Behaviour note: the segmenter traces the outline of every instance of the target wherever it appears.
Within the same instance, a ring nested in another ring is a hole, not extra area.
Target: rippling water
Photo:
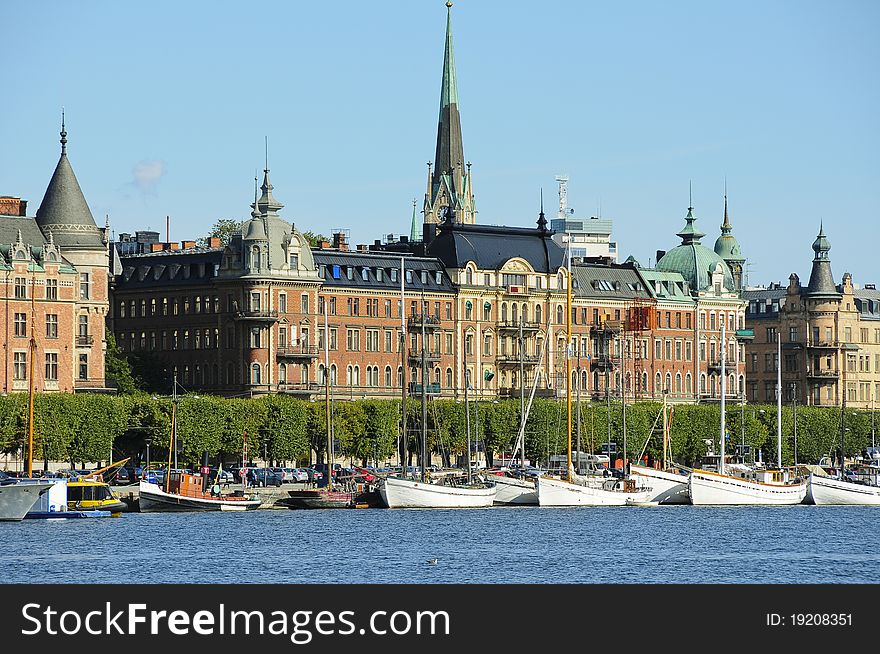
[[[795,506],[791,507],[621,507],[554,509],[529,507],[476,510],[344,510],[182,514],[126,514],[118,519],[0,522],[0,566],[4,582],[77,583],[223,582],[458,583],[524,582],[553,583],[859,583],[876,582],[880,568],[880,523],[876,507]]]

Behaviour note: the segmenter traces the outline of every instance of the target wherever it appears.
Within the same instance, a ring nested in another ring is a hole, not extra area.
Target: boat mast
[[[421,324],[421,351],[422,411],[422,444],[421,442],[422,453],[421,478],[422,482],[426,482],[426,470],[428,461],[427,450],[427,377],[425,323],[426,318],[425,311],[425,302],[423,298],[420,300],[421,304],[420,322]],[[470,466],[470,461],[468,458],[468,466]]]
[[[470,425],[470,414],[468,394],[469,381],[470,377],[470,372],[467,367],[467,362],[465,356],[465,385],[464,390],[466,421],[466,438],[467,452],[466,456],[467,462],[467,483],[471,485],[471,448]]]
[[[571,315],[572,293],[572,276],[570,267],[565,269],[566,273],[566,348],[565,352],[566,360],[566,392],[567,414],[567,470],[566,477],[568,481],[572,481],[572,408],[571,385],[571,332],[572,326]]]
[[[33,477],[34,422],[34,376],[35,372],[34,361],[36,354],[35,325],[35,265],[32,273],[31,296],[31,336],[29,342],[29,367],[28,378],[29,398],[28,441],[26,470],[28,479]]]
[[[581,454],[581,411],[580,388],[581,376],[580,353],[578,351],[578,363],[576,373],[577,382],[575,387],[576,389],[576,445],[575,450],[577,454],[577,460],[575,465],[575,469],[578,474],[580,470]]]
[[[401,409],[402,413],[401,420],[401,431],[400,436],[399,451],[401,471],[401,476],[406,477],[406,467],[405,457],[407,449],[407,435],[406,426],[407,420],[406,399],[407,395],[406,386],[406,378],[407,360],[406,356],[407,336],[405,310],[405,259],[401,255],[400,282],[400,290],[401,294],[400,303],[401,333],[400,342],[401,364]]]
[[[176,423],[177,399],[176,391],[177,385],[176,372],[173,377],[172,400],[172,409],[170,435],[170,440],[165,479],[165,492],[168,493],[170,488],[170,477],[172,457],[175,456],[175,468],[176,466]],[[246,464],[243,460],[243,466]]]
[[[781,371],[781,334],[777,331],[777,422],[777,456],[778,468],[782,470],[782,429],[781,422],[782,394]]]
[[[624,475],[628,475],[629,469],[627,454],[626,408],[626,361],[625,357],[627,341],[626,338],[626,333],[624,330],[621,345],[621,391],[622,413],[623,450],[623,469]]]
[[[668,438],[668,429],[667,406],[667,393],[664,389],[663,396],[663,423],[662,421],[663,437],[662,464],[664,470],[667,470],[667,460]]]
[[[327,463],[328,485],[328,492],[332,492],[333,488],[333,445],[331,425],[330,382],[329,351],[328,301],[323,302],[324,324],[324,339],[325,361],[325,405],[326,419],[327,441]]]
[[[521,420],[521,432],[524,428],[523,422],[525,419],[525,409],[524,386],[525,382],[524,371],[524,351],[523,326],[524,316],[520,315],[519,334],[519,346],[520,368],[520,380]],[[524,454],[524,446],[521,455],[521,464],[520,471],[524,470],[525,465]]]
[[[721,395],[720,412],[720,450],[719,473],[724,475],[725,469],[725,443],[726,421],[726,403],[725,405],[726,386],[726,317],[722,315],[721,334],[721,350],[720,354],[721,370],[720,391]]]

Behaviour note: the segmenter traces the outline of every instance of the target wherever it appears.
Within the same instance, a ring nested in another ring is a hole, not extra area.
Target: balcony
[[[796,341],[792,342],[790,341],[781,343],[781,348],[784,350],[800,350],[804,349],[805,345],[803,342]]]
[[[320,353],[318,346],[312,345],[304,345],[292,346],[278,347],[277,352],[277,357],[287,359],[311,359],[317,357]]]
[[[816,342],[807,343],[807,347],[811,349],[835,349],[835,350],[839,348],[839,343],[835,341],[814,341]]]
[[[529,295],[529,289],[527,285],[508,285],[506,288],[506,295]]]
[[[524,365],[533,366],[538,364],[539,358],[537,355],[531,355],[525,354],[521,356],[513,354],[499,354],[496,358],[496,363],[499,365],[518,365],[522,362]]]
[[[234,319],[239,321],[276,322],[279,318],[278,310],[273,310],[251,309],[252,310],[237,311],[234,315]]]
[[[623,322],[618,320],[619,321],[605,321],[597,325],[590,325],[590,334],[601,337],[611,337],[621,332],[623,328]]]
[[[433,332],[440,328],[440,321],[439,317],[427,314],[416,314],[409,317],[407,321],[408,331],[414,332],[419,331],[424,327],[426,332]]]
[[[814,369],[806,371],[808,379],[831,380],[835,380],[839,378],[839,371],[836,369],[830,369],[826,368],[824,369]]]
[[[88,347],[92,346],[95,338],[91,335],[77,335],[76,338],[76,343],[75,343],[77,347]]]
[[[595,355],[590,361],[590,371],[611,371],[615,369],[616,365],[613,357],[606,355]]]
[[[416,396],[421,396],[423,392],[423,385],[415,382],[410,382],[408,385],[408,394]],[[427,384],[426,395],[439,395],[441,391],[440,388],[440,384]]]
[[[535,332],[539,330],[540,326],[537,322],[527,321],[518,322],[516,321],[504,321],[499,323],[497,327],[499,331],[514,331],[518,332],[521,327],[523,332]]]
[[[301,383],[288,383],[278,384],[278,392],[281,393],[299,395],[310,395],[318,393],[323,389],[322,385],[315,382],[303,382]]]
[[[426,363],[434,363],[439,362],[441,355],[440,351],[430,350],[424,350],[424,356]],[[421,350],[410,350],[408,354],[408,359],[411,365],[421,363],[423,351]]]

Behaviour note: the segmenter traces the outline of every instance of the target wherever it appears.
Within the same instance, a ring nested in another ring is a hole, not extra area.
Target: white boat
[[[880,487],[873,485],[863,484],[810,474],[808,481],[807,498],[817,505],[880,505]]]
[[[691,503],[695,505],[789,505],[800,504],[806,496],[807,484],[805,480],[789,481],[787,471],[776,470],[750,469],[741,471],[740,476],[724,474],[705,470],[693,470],[689,478],[689,491]]]
[[[238,496],[211,496],[186,490],[184,487],[188,487],[187,478],[195,479],[198,475],[189,475],[181,473],[181,481],[185,483],[183,487],[176,485],[173,479],[171,483],[178,492],[167,492],[154,483],[141,480],[139,488],[139,510],[143,513],[149,512],[186,511],[242,511],[258,509],[262,500]]]
[[[538,505],[536,486],[534,479],[526,479],[508,476],[504,474],[498,474],[488,478],[495,483],[496,489],[496,494],[494,500],[495,504],[524,505]]]
[[[0,521],[21,521],[25,516],[39,500],[41,495],[47,492],[54,484],[46,482],[42,483],[35,480],[27,480],[31,483],[20,483],[11,478],[0,480]]]
[[[381,484],[379,490],[382,501],[389,508],[471,508],[492,507],[497,490],[495,484],[488,485],[484,484],[458,486],[451,483],[449,479],[445,479],[440,482],[423,481],[398,477],[386,477]]]
[[[650,501],[654,491],[650,488],[637,487],[632,480],[625,480],[613,478],[607,480],[601,485],[574,482],[543,476],[537,479],[536,484],[539,505],[543,507],[548,506],[556,507],[571,506],[622,506],[635,503],[640,504]]]
[[[653,495],[649,501],[665,504],[687,504],[691,503],[688,487],[689,473],[681,474],[667,470],[656,469],[631,463],[630,474],[634,477],[645,477],[643,485],[652,487]]]

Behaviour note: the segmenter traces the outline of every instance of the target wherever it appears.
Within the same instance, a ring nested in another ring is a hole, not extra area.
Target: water
[[[876,507],[797,506],[787,507],[619,507],[556,509],[529,507],[476,510],[382,510],[254,511],[243,513],[127,514],[117,519],[53,521],[26,520],[20,523],[0,523],[0,569],[5,583],[151,583],[160,582],[233,583],[249,582],[314,583],[487,583],[498,582],[553,583],[864,583],[876,581],[880,564],[880,523]]]

